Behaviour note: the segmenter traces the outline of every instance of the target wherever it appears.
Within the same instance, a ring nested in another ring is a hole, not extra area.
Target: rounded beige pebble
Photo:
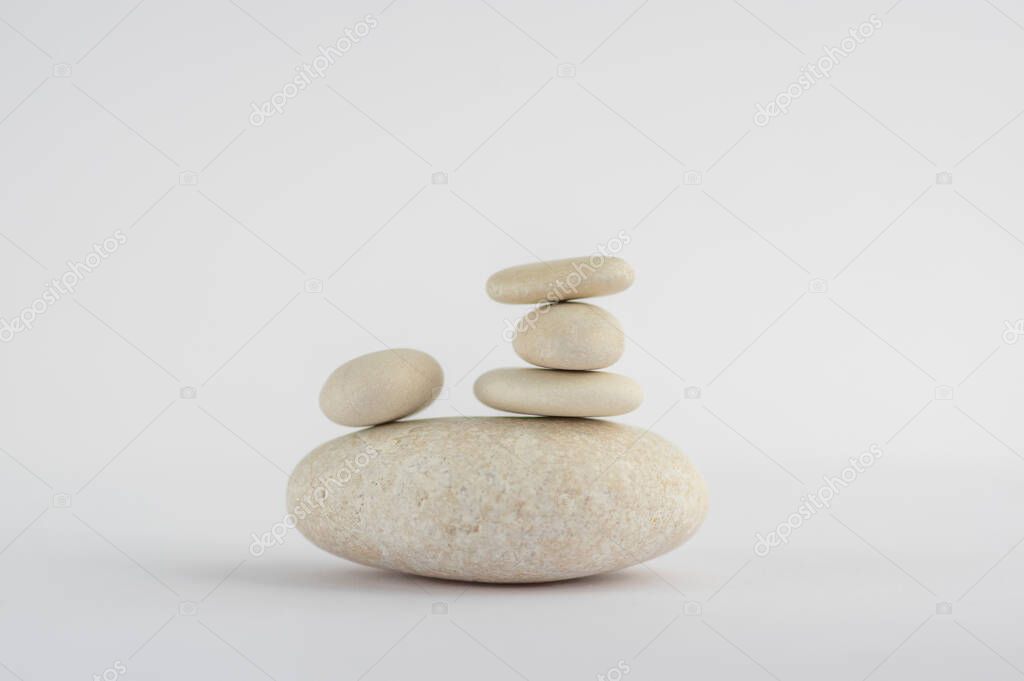
[[[546,416],[581,417],[614,416],[630,412],[639,406],[643,399],[642,389],[634,380],[622,375],[608,372],[585,372],[522,368],[501,368],[484,373],[475,381],[474,392],[479,400],[492,408],[515,413]]]
[[[625,290],[633,283],[635,276],[633,268],[622,258],[593,255],[524,265],[508,268],[495,273],[488,279],[486,287],[488,295],[495,301],[514,304],[532,304],[608,295]]]
[[[443,385],[443,372],[437,361],[427,353],[413,349],[392,349],[362,355],[340,366],[329,376],[320,393],[319,401],[322,412],[331,420],[346,426],[361,427],[389,422],[415,413],[426,407],[435,399]]]
[[[625,337],[620,324],[615,317],[600,307],[584,303],[560,303],[537,307],[519,320],[513,346],[516,353],[524,360],[539,367],[568,370],[594,370],[608,367],[620,359],[624,351]]]
[[[402,421],[354,432],[319,446],[297,465],[288,482],[287,504],[300,532],[321,549],[358,563],[430,577],[483,582],[527,583],[569,579],[611,571],[647,561],[681,545],[697,531],[707,513],[708,495],[704,480],[689,459],[666,439],[635,427],[599,420],[514,417],[469,417]]]

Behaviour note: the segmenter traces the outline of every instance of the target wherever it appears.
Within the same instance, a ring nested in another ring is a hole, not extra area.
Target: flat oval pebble
[[[624,351],[625,337],[620,324],[614,316],[600,307],[584,303],[559,303],[551,305],[543,305],[530,311],[517,323],[517,332],[513,342],[514,351],[524,360],[538,367],[568,370],[594,370],[608,367],[620,359]]]
[[[609,372],[584,372],[523,368],[502,368],[483,373],[473,386],[476,397],[487,406],[508,412],[546,416],[581,417],[614,416],[630,412],[640,405],[643,399],[643,391],[637,382],[625,376]]]
[[[522,265],[505,269],[492,275],[487,281],[486,288],[488,295],[495,301],[514,304],[532,304],[607,295],[625,290],[633,283],[635,276],[633,268],[622,258],[595,255]]]
[[[470,417],[403,421],[351,433],[318,447],[297,465],[288,483],[288,508],[302,534],[322,549],[358,563],[431,577],[484,582],[541,582],[574,578],[615,570],[646,561],[679,546],[696,532],[707,512],[706,483],[685,455],[665,439],[634,427],[605,421],[508,417]]]
[[[392,349],[367,354],[356,358],[342,365],[331,374],[322,388],[319,399],[321,410],[330,420],[346,426],[360,427],[384,423],[410,415],[426,407],[435,399],[443,385],[443,372],[437,361],[427,353],[413,349]]]

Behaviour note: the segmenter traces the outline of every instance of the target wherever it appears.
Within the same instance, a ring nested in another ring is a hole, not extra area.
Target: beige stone
[[[367,354],[356,358],[342,365],[331,374],[322,388],[319,399],[321,409],[328,418],[342,425],[358,427],[380,424],[408,416],[428,406],[438,395],[443,385],[443,372],[437,361],[427,353],[413,349],[391,349]]]
[[[295,516],[298,529],[318,547],[358,563],[432,577],[485,582],[538,582],[568,579],[615,570],[649,560],[679,546],[696,532],[707,512],[707,490],[703,479],[686,456],[665,439],[637,428],[600,420],[515,417],[477,417],[410,420],[361,430],[323,444],[299,462],[288,483],[288,512]]]
[[[614,416],[630,412],[640,405],[643,399],[642,389],[632,378],[609,372],[585,372],[524,368],[503,368],[489,371],[479,377],[474,386],[474,393],[479,400],[492,408],[515,413],[549,416],[584,417]]]
[[[517,304],[532,304],[607,295],[623,291],[633,283],[635,276],[634,270],[626,261],[616,257],[605,256],[597,255],[534,263],[509,268],[493,274],[488,280],[486,286],[488,295],[497,302]]]
[[[624,351],[625,337],[618,320],[607,311],[594,305],[572,302],[541,306],[532,310],[518,322],[516,336],[513,342],[514,351],[524,360],[539,367],[568,370],[593,370],[608,367],[620,359]]]

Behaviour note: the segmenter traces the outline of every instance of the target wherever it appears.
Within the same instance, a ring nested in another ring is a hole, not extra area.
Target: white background
[[[622,663],[631,679],[794,679],[1017,678],[1024,674],[1019,618],[1024,564],[1024,342],[1005,342],[1005,324],[1024,318],[1024,1],[838,2],[524,2],[128,1],[87,3],[2,0],[0,12],[0,316],[10,321],[103,239],[121,229],[128,241],[0,352],[0,678],[214,679],[595,678]],[[283,519],[286,472],[315,445],[346,432],[321,416],[315,398],[325,376],[345,359],[387,346],[421,348],[440,359],[451,392],[423,415],[494,414],[472,398],[471,383],[484,369],[520,363],[500,333],[526,309],[493,303],[482,292],[488,274],[514,264],[590,253],[622,230],[639,279],[628,292],[598,301],[621,319],[631,340],[617,370],[642,382],[647,402],[621,421],[652,429],[683,447],[708,479],[713,507],[701,533],[681,550],[618,574],[549,586],[466,586],[369,570],[327,555],[294,532],[256,558],[248,546]],[[873,442],[884,456],[767,557],[755,557],[753,544]],[[368,13],[379,25],[263,126],[250,125],[250,111]],[[767,126],[754,125],[753,114],[874,13],[883,25]],[[575,77],[558,77],[560,63],[575,65]]]

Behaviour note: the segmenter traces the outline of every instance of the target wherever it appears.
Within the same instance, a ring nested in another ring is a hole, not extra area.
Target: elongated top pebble
[[[599,255],[594,255],[516,266],[499,271],[488,279],[486,287],[488,295],[497,302],[516,304],[533,304],[608,295],[623,291],[633,283],[635,276],[633,269],[624,259]]]
[[[361,427],[384,423],[405,417],[421,410],[433,402],[443,385],[443,372],[437,361],[427,353],[413,349],[391,349],[362,355],[340,366],[328,378],[321,391],[319,400],[321,409],[330,420],[346,426]]]
[[[623,353],[625,337],[620,325],[614,316],[597,306],[577,301],[540,306],[533,309],[519,320],[513,346],[516,353],[527,362],[539,367],[568,370],[593,370],[608,367],[620,359]]]
[[[501,368],[484,373],[475,382],[474,393],[481,402],[493,408],[514,413],[544,416],[586,417],[616,416],[635,410],[643,400],[643,389],[631,378],[610,372],[574,371],[522,368]]]

